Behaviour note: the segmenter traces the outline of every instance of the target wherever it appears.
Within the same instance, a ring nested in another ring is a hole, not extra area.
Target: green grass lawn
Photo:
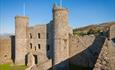
[[[1,64],[0,66],[0,70],[24,70],[28,67],[27,66],[23,65],[15,65],[5,64]]]

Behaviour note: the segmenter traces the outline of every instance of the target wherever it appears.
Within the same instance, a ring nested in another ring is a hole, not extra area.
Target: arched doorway
[[[33,64],[38,64],[38,55],[32,54],[33,53],[28,53],[25,57],[25,64],[28,66],[35,65]]]
[[[34,64],[38,64],[38,59],[37,55],[33,55],[34,57]]]
[[[26,54],[25,57],[25,65],[27,65],[28,61],[28,54]]]

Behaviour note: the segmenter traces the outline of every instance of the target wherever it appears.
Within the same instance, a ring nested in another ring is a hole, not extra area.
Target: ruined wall
[[[82,68],[85,67],[93,68],[96,62],[97,57],[98,57],[100,52],[102,48],[102,46],[105,40],[105,38],[100,36],[95,36],[97,37],[93,36],[86,36],[88,35],[80,37],[78,36],[79,37],[71,36],[70,37],[70,56],[69,61],[70,59],[70,64],[73,64],[77,66],[81,66]]]
[[[110,38],[111,38],[108,43],[109,48],[109,52],[110,64],[110,68],[111,70],[115,70],[115,25],[112,25],[110,28]]]
[[[110,65],[110,70],[115,70],[115,47],[112,42],[111,40],[109,41],[108,41],[109,53],[109,58],[110,60],[109,59]]]
[[[110,28],[110,39],[111,39],[115,38],[115,25],[112,25]]]
[[[35,65],[26,69],[27,70],[50,70],[50,69],[52,66],[52,60],[46,60],[46,61],[38,65]]]
[[[87,36],[89,35],[85,36],[78,36],[70,35],[69,42],[70,49],[69,47],[70,50],[69,51],[70,58],[71,57],[79,53],[90,46],[93,42],[95,38],[95,36]]]
[[[112,25],[110,28],[110,32],[109,30],[110,34],[110,39],[113,46],[115,46],[115,25]]]
[[[96,62],[95,66],[93,70],[112,70],[110,64],[110,50],[111,52],[110,48],[109,41],[106,39],[101,51],[96,61]]]
[[[12,62],[11,59],[11,38],[7,37],[8,38],[0,38],[0,64],[11,63]]]
[[[94,70],[115,70],[115,48],[113,44],[112,40],[110,40],[106,39],[106,40],[101,51],[101,53],[100,53],[95,65]],[[112,33],[111,35],[113,35]],[[111,31],[110,30],[110,32],[111,32]],[[113,31],[112,30],[112,32],[113,32]]]
[[[90,47],[91,44],[92,46],[94,39],[95,41],[95,36],[90,36],[86,35],[88,36],[70,36],[70,41],[69,39],[70,43],[69,41],[70,45],[70,49],[69,47],[70,51],[69,50],[70,55],[70,58],[69,59],[71,64],[76,64],[74,65],[80,66],[87,67],[89,63],[90,62],[86,62],[89,61],[84,59],[88,59],[88,56],[92,55],[88,52],[90,51],[84,51],[89,47]],[[87,54],[88,53],[90,54]]]
[[[47,59],[46,54],[47,40],[47,32],[46,28],[47,30],[47,25],[41,25],[37,26],[29,27],[28,34],[28,39],[29,37],[28,42],[28,44],[27,49],[28,49],[28,53],[32,53],[33,55],[34,56],[38,56],[36,57],[37,59],[37,64],[39,64],[43,62]]]
[[[53,29],[52,24],[53,26],[53,21],[51,21],[51,22],[47,24],[47,45],[50,46],[46,48],[47,50],[47,57],[50,59],[54,58],[53,57],[53,53],[51,52],[55,51],[53,49],[53,35],[52,37],[53,33]]]

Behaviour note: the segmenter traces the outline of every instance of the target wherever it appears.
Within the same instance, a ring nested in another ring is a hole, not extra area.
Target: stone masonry
[[[15,19],[15,35],[13,38],[1,39],[0,37],[0,64],[9,63],[14,62],[14,64],[21,65],[26,65],[29,67],[25,70],[69,70],[70,64],[77,65],[75,66],[80,66],[83,68],[88,68],[96,70],[115,70],[115,62],[112,61],[115,61],[115,37],[115,25],[111,26],[109,30],[109,33],[106,32],[106,34],[109,34],[109,38],[108,39],[106,35],[96,35],[98,36],[91,35],[87,35],[83,36],[73,35],[73,31],[71,27],[69,26],[68,17],[68,9],[55,5],[54,5],[52,10],[53,18],[49,23],[40,25],[30,26],[29,25],[29,17],[25,16],[16,16]]]

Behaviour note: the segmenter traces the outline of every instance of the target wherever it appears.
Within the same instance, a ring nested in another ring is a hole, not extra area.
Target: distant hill
[[[91,25],[79,28],[76,28],[73,30],[74,34],[81,34],[79,35],[83,34],[81,35],[94,34],[99,33],[107,30],[107,28],[108,30],[111,25],[115,25],[115,22],[110,22],[108,23],[104,23],[96,25]]]

